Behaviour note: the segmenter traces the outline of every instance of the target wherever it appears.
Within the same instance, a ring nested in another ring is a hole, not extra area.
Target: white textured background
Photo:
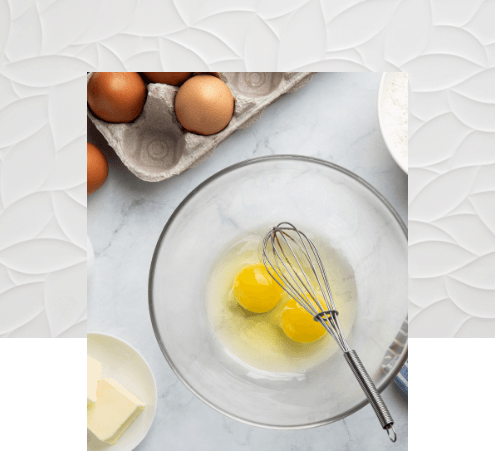
[[[0,0],[0,336],[85,336],[85,262],[86,206],[84,161],[85,107],[84,75],[87,70],[214,70],[409,71],[411,91],[410,108],[410,336],[495,336],[495,55],[495,0],[461,2],[416,0],[285,1],[283,5],[255,0],[222,1],[108,0],[65,1],[61,0]]]

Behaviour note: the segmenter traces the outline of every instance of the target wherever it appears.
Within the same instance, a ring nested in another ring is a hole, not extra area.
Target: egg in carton
[[[174,109],[174,100],[179,87],[165,84],[148,83],[147,88],[147,97],[142,113],[132,122],[115,124],[104,121],[95,116],[88,106],[88,115],[91,120],[130,171],[142,180],[156,182],[169,178],[197,165],[211,155],[218,145],[236,130],[249,127],[261,116],[264,109],[284,94],[294,92],[310,81],[313,73],[277,73],[244,72],[238,73],[224,72],[222,73],[207,73],[220,77],[229,87],[234,97],[234,114],[228,126],[217,134],[206,136],[191,133],[184,129],[177,120]]]

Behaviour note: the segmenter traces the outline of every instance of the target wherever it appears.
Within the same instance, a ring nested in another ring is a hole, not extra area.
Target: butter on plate
[[[101,377],[102,371],[102,367],[101,363],[87,355],[87,404],[89,405],[96,402],[97,393],[97,385]]]
[[[87,411],[87,427],[99,440],[111,444],[115,444],[122,435],[142,411],[144,407],[144,403],[114,380],[109,378],[105,378],[98,383],[96,397],[96,402],[88,406]]]

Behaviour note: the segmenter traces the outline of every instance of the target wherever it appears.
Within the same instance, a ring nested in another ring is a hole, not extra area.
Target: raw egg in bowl
[[[155,335],[164,356],[181,381],[204,402],[227,416],[252,425],[273,428],[306,428],[322,425],[344,418],[367,404],[365,396],[333,339],[314,326],[321,326],[305,316],[294,302],[264,272],[261,256],[262,239],[272,226],[287,220],[309,235],[317,245],[328,273],[343,329],[350,345],[358,353],[380,392],[391,382],[407,359],[407,343],[391,355],[389,351],[407,316],[407,229],[397,213],[377,191],[361,178],[339,166],[314,158],[286,155],[257,158],[237,164],[221,171],[200,185],[180,204],[165,226],[156,246],[149,275],[149,308]]]

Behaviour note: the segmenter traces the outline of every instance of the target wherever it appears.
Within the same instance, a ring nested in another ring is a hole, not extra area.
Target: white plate
[[[145,403],[145,408],[115,445],[110,445],[100,441],[89,430],[87,447],[88,451],[104,450],[119,451],[131,451],[144,439],[150,428],[156,412],[157,396],[156,384],[150,368],[138,351],[124,341],[109,335],[97,333],[87,333],[87,354],[102,363],[102,378],[110,377],[114,379]]]
[[[385,89],[385,85],[387,81],[387,77],[391,74],[389,73],[384,73],[381,79],[378,94],[378,100],[377,104],[378,112],[378,116],[380,128],[381,133],[386,145],[388,150],[392,157],[401,169],[408,175],[408,157],[401,156],[398,152],[394,151],[393,147],[389,144],[387,135],[384,133],[383,124],[382,126],[383,120],[381,116],[382,112],[381,107],[385,99],[386,92]]]

